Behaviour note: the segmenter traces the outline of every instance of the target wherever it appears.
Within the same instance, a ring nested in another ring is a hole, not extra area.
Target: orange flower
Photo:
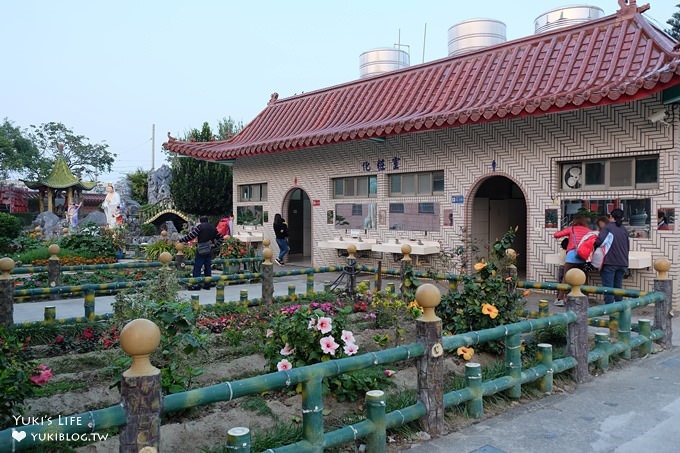
[[[464,360],[468,361],[471,359],[475,352],[473,348],[469,347],[462,346],[457,349],[457,353],[458,355],[463,357]]]
[[[491,319],[495,319],[498,315],[498,310],[494,305],[486,303],[482,305],[482,313],[489,316]]]
[[[487,266],[487,262],[486,264],[483,260],[480,262],[475,264],[474,267],[475,271],[479,272]]]
[[[530,295],[531,293],[531,291],[529,290],[525,290],[523,293],[523,297],[526,297]]]

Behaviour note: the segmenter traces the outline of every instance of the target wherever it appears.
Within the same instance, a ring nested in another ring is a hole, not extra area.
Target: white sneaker
[[[276,257],[274,261],[280,266],[283,266],[282,262],[277,258]]]
[[[557,299],[554,301],[554,305],[560,307],[566,306],[565,305],[565,301],[562,299]]]

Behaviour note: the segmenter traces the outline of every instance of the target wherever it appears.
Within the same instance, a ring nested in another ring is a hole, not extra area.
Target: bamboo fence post
[[[597,366],[600,370],[604,371],[608,371],[609,361],[609,356],[608,351],[610,343],[609,334],[603,332],[595,334],[595,351],[601,351],[602,355],[597,361]]]
[[[309,294],[313,294],[314,292],[314,281],[315,273],[313,269],[307,272],[306,277],[306,293]]]
[[[576,383],[582,383],[592,380],[588,368],[588,355],[589,351],[588,338],[588,298],[581,292],[580,287],[585,281],[585,275],[582,270],[575,268],[570,270],[566,273],[565,280],[572,288],[567,297],[566,309],[575,313],[577,317],[576,322],[568,325],[567,330],[567,348],[568,354],[576,359],[577,365],[572,371],[572,376]]]
[[[48,250],[51,256],[48,260],[48,279],[49,287],[52,288],[57,286],[61,286],[61,268],[59,259],[57,255],[60,251],[60,247],[56,244],[53,244],[48,247]],[[60,297],[56,294],[50,294],[49,299],[54,301]]]
[[[303,382],[302,389],[302,408],[303,430],[303,437],[312,447],[311,451],[323,453],[324,428],[323,415],[322,381],[323,375],[315,375]]]
[[[670,349],[672,346],[672,325],[673,309],[672,304],[673,282],[668,276],[671,264],[667,258],[659,258],[654,263],[654,267],[658,274],[657,279],[654,280],[654,291],[661,292],[665,295],[664,301],[655,303],[655,310],[654,329],[664,331],[664,336],[659,340],[659,344],[665,349]]]
[[[412,268],[412,260],[410,256],[412,250],[410,245],[406,244],[401,245],[401,249],[403,256],[400,263],[400,272],[401,282],[400,289],[402,297],[406,297],[408,294],[412,294],[412,290],[408,288],[407,283],[407,274]]]
[[[638,319],[638,334],[646,338],[646,340],[639,348],[639,356],[643,357],[651,353],[651,320],[647,319]]]
[[[521,373],[522,369],[521,356],[521,335],[519,334],[506,336],[505,343],[505,362],[506,374],[515,380],[516,384],[508,389],[506,393],[510,398],[517,399],[521,398]]]
[[[178,242],[177,241],[174,245],[176,251],[174,259],[175,259],[175,265],[177,270],[182,270],[185,266],[185,255],[183,251],[185,246],[184,243]]]
[[[225,301],[225,282],[226,281],[219,277],[216,283],[215,301],[217,305],[223,304]]]
[[[246,289],[239,291],[239,302],[245,306],[249,305],[248,304],[248,290]]]
[[[625,359],[631,359],[630,337],[631,335],[631,316],[632,316],[630,307],[623,310],[624,311],[619,312],[619,324],[618,329],[619,341],[621,341],[626,345],[626,349],[621,353],[621,357]]]
[[[482,369],[479,363],[467,362],[465,369],[465,376],[467,388],[469,389],[473,397],[467,402],[466,407],[469,415],[477,420],[482,417],[484,412],[483,405]]]
[[[538,305],[538,318],[543,318],[549,316],[550,316],[549,307],[549,301],[544,299],[543,300],[539,300]]]
[[[15,266],[14,261],[10,258],[6,257],[0,259],[0,324],[4,325],[9,328],[14,325],[13,314],[14,294],[15,280],[10,273]]]
[[[609,324],[608,322],[609,334],[610,338],[615,341],[618,341],[619,319],[619,313],[614,313],[609,316]]]
[[[366,418],[372,422],[373,428],[367,439],[367,451],[373,453],[384,453],[386,449],[386,404],[384,391],[379,390],[367,391],[365,396]]]
[[[396,291],[396,287],[394,283],[388,283],[387,287],[387,291],[391,294],[394,294]]]
[[[262,253],[263,261],[261,265],[262,281],[261,283],[262,287],[262,295],[263,303],[267,305],[273,304],[274,285],[273,276],[273,264],[271,260],[273,256],[273,252],[269,246],[270,242],[268,239],[263,241],[265,247]]]
[[[375,276],[375,290],[377,291],[381,291],[382,289],[382,262],[380,259],[377,264],[377,268]]]
[[[294,284],[289,284],[288,287],[288,296],[290,296],[294,301],[296,297],[296,285]]]
[[[326,293],[330,293],[331,291],[331,285],[332,285],[330,281],[324,281],[324,292]]]
[[[553,354],[552,345],[547,343],[541,343],[537,345],[538,347],[538,353],[537,357],[542,365],[547,369],[546,373],[544,377],[539,380],[539,387],[542,392],[546,394],[552,393],[553,389]]]
[[[442,337],[442,320],[435,315],[434,308],[440,304],[441,296],[438,288],[431,284],[424,284],[419,286],[416,292],[416,301],[424,310],[423,316],[416,320],[416,341],[423,345],[425,354],[417,359],[418,379],[418,400],[425,405],[427,412],[421,421],[424,430],[432,436],[438,436],[444,433],[444,377]]]
[[[132,357],[132,363],[129,369],[122,374],[121,385],[121,404],[127,413],[127,421],[120,433],[120,453],[138,453],[142,448],[149,447],[158,450],[160,442],[160,415],[162,407],[161,386],[161,377],[160,370],[154,367],[149,360],[149,355],[160,345],[160,328],[150,320],[140,318],[132,321],[123,328],[120,334],[120,344],[125,353]]]
[[[93,322],[95,314],[95,284],[88,284],[84,286],[84,316],[88,321]]]
[[[200,296],[198,295],[191,295],[191,300],[192,308],[195,313],[198,313],[200,310]]]
[[[56,317],[56,306],[45,306],[44,309],[44,321],[49,324],[54,324]]]
[[[227,433],[227,447],[228,451],[238,453],[250,453],[251,447],[251,440],[250,429],[243,427],[235,427],[230,429]]]

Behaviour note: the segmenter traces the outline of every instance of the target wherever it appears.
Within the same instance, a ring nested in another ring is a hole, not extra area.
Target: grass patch
[[[259,415],[268,416],[273,416],[273,413],[271,409],[267,404],[266,400],[259,395],[247,397],[244,401],[240,403],[240,407],[247,410],[254,412]]]
[[[35,394],[36,397],[46,397],[51,396],[56,394],[65,393],[80,389],[87,388],[88,384],[83,382],[61,381],[62,382],[48,383],[36,389]]]
[[[289,445],[302,440],[302,425],[298,423],[287,423],[277,422],[275,425],[269,428],[256,429],[251,432],[252,440],[251,451],[259,452],[285,445]],[[225,446],[218,446],[200,450],[204,453],[230,453],[232,450]]]

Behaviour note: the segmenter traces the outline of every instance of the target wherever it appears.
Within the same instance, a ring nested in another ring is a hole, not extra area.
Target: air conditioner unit
[[[568,190],[572,189],[580,189],[583,185],[583,172],[581,164],[576,163],[574,164],[567,164],[562,166],[562,176],[563,188]]]

